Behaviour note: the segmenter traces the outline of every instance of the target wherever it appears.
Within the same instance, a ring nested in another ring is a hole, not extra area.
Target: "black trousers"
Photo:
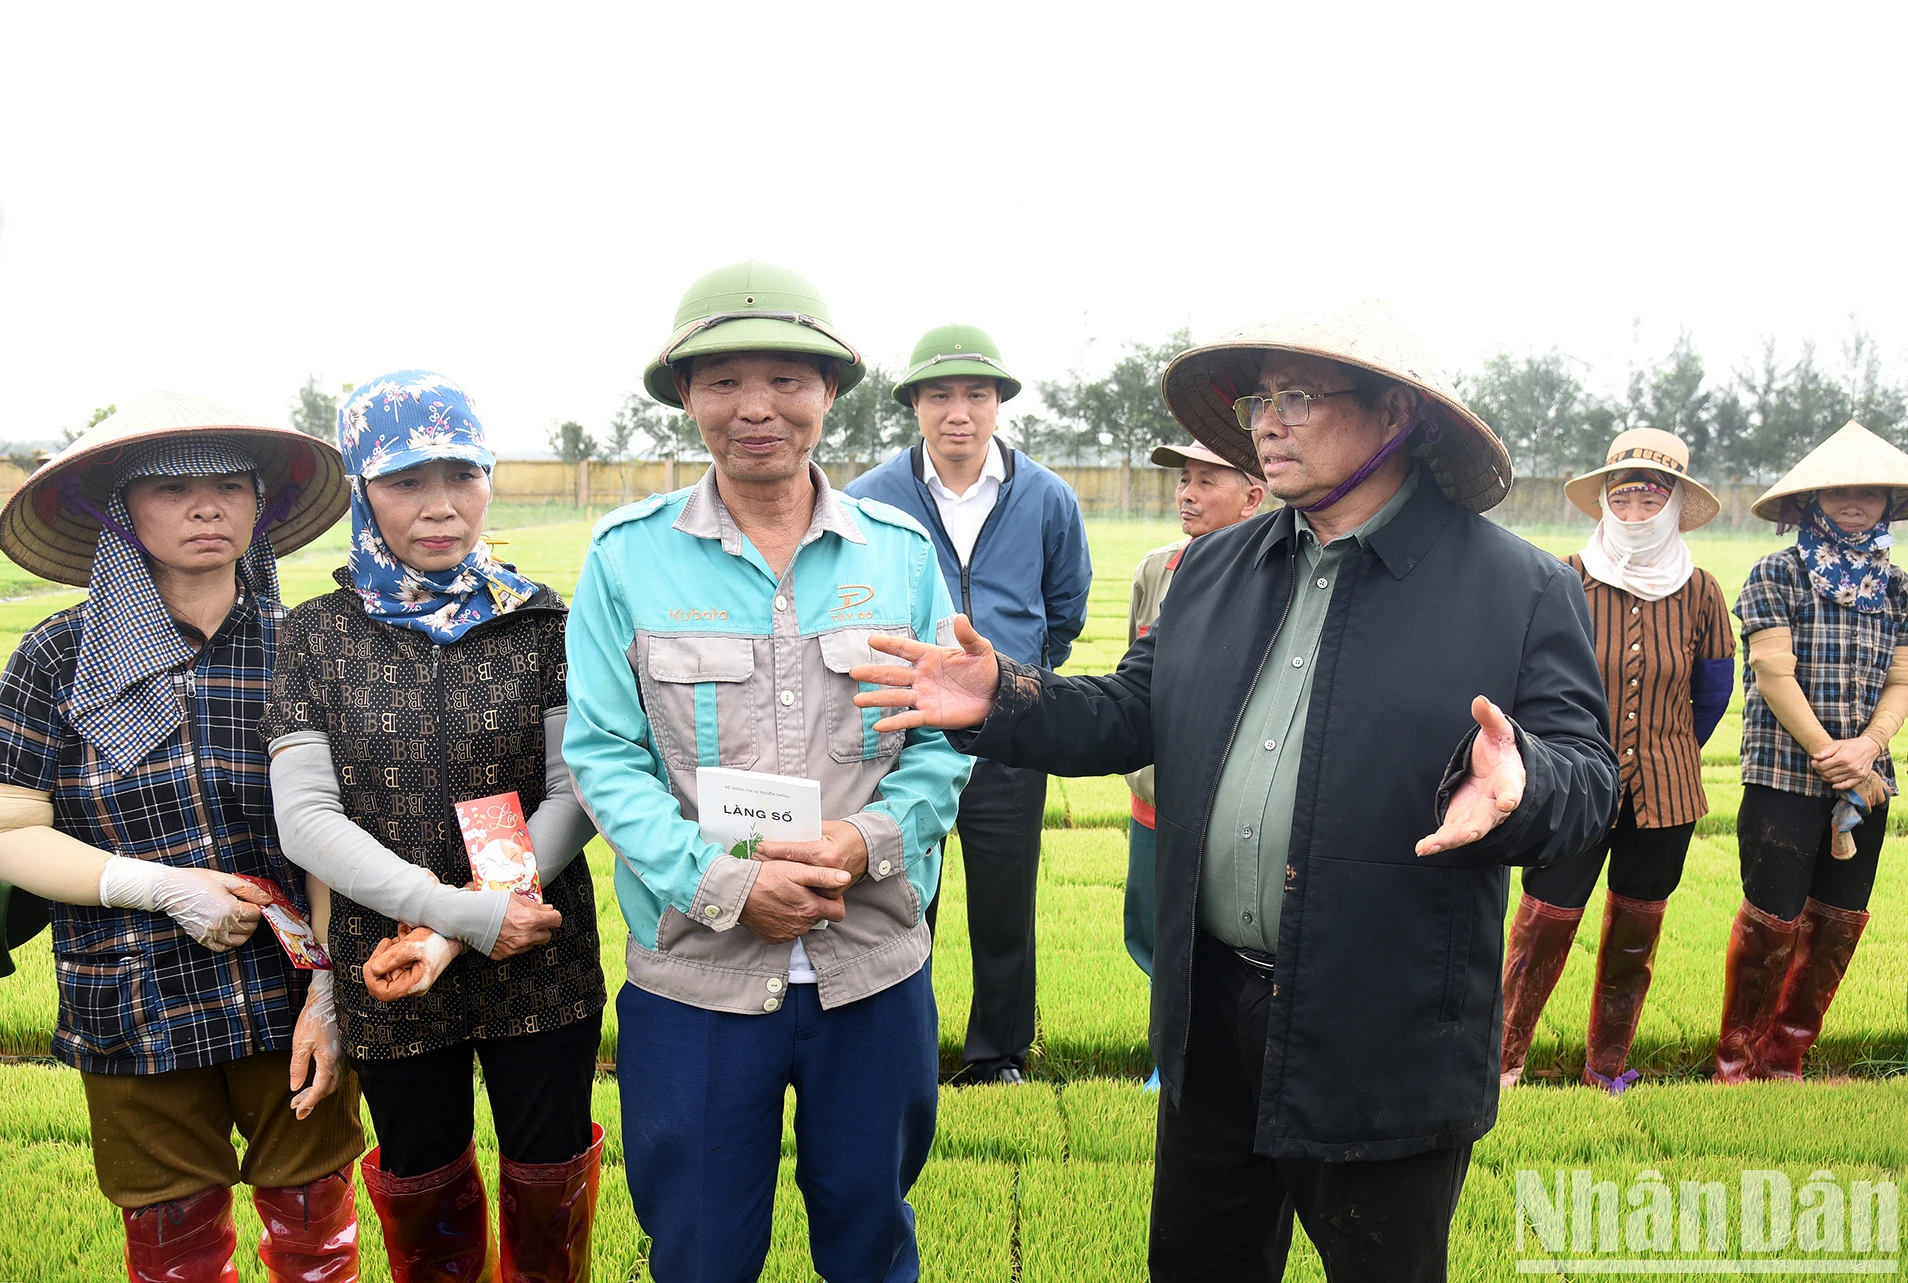
[[[1603,843],[1573,859],[1524,870],[1522,889],[1538,900],[1557,907],[1580,908],[1587,904],[1607,857],[1609,862],[1608,888],[1617,894],[1642,901],[1666,901],[1679,884],[1695,826],[1694,822],[1653,829],[1638,829],[1632,796],[1626,789],[1617,823]]]
[[[1035,915],[1041,836],[1048,776],[1044,771],[1011,767],[981,758],[960,800],[957,823],[966,880],[967,912],[972,954],[973,996],[962,1059],[975,1076],[988,1076],[1006,1067],[1023,1068],[1036,1031],[1036,960]],[[939,890],[925,915],[931,932],[937,917]]]
[[[588,1149],[592,1136],[591,1087],[601,1033],[601,1011],[555,1030],[502,1039],[473,1040],[397,1060],[353,1060],[376,1130],[384,1171],[403,1178],[432,1172],[458,1158],[472,1139],[474,1124],[473,1054],[481,1064],[502,1157],[524,1164],[560,1163]]]
[[[1202,933],[1197,940],[1186,1080],[1177,1107],[1165,1092],[1160,1096],[1149,1258],[1153,1283],[1275,1283],[1283,1277],[1294,1214],[1320,1253],[1329,1283],[1441,1283],[1446,1279],[1449,1227],[1469,1167],[1470,1143],[1395,1160],[1356,1163],[1267,1157],[1254,1153],[1272,979]]]
[[[1744,897],[1767,913],[1787,921],[1797,918],[1809,897],[1842,910],[1866,910],[1877,873],[1879,857],[1887,831],[1888,803],[1884,800],[1854,832],[1855,854],[1846,861],[1832,858],[1830,824],[1835,798],[1810,796],[1747,783],[1736,822]]]

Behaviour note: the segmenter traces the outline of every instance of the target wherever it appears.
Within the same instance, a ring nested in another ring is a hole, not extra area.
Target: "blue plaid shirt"
[[[1872,718],[1897,646],[1908,644],[1908,572],[1889,566],[1883,610],[1867,613],[1829,600],[1813,589],[1800,551],[1792,546],[1763,557],[1753,567],[1735,605],[1745,641],[1755,633],[1774,627],[1789,627],[1797,663],[1795,676],[1824,730],[1837,740],[1859,736]],[[1834,789],[1813,770],[1808,752],[1783,729],[1757,689],[1755,671],[1744,664],[1745,705],[1742,722],[1741,775],[1743,782],[1811,796],[1832,797]],[[1873,770],[1892,783],[1896,777],[1890,752],[1876,756]]]
[[[278,850],[269,791],[268,756],[255,730],[270,692],[276,635],[286,611],[275,602],[242,596],[226,620],[172,681],[189,714],[180,728],[128,773],[118,773],[67,722],[85,603],[56,614],[26,633],[0,678],[0,782],[51,793],[55,828],[97,848],[126,857],[270,878],[303,902],[303,879]],[[287,1049],[307,984],[264,924],[242,948],[219,955],[199,945],[163,913],[54,904],[51,915],[60,1012],[52,1049],[59,1059],[89,1073],[150,1074],[217,1064],[263,1051]]]

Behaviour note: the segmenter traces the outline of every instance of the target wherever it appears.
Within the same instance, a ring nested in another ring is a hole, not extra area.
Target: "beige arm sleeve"
[[[101,903],[99,885],[109,854],[51,827],[53,816],[49,793],[10,785],[0,785],[0,879],[54,902],[95,907]]]
[[[1862,734],[1876,741],[1884,752],[1888,751],[1891,740],[1908,717],[1908,647],[1896,647],[1874,714]]]
[[[1795,677],[1796,659],[1793,652],[1791,631],[1786,628],[1769,628],[1748,636],[1749,662],[1757,677],[1757,689],[1779,722],[1811,756],[1834,742],[1819,721]]]
[[[306,889],[311,908],[311,925],[318,941],[328,946],[328,927],[331,909],[331,897],[330,888],[315,877],[307,874]]]

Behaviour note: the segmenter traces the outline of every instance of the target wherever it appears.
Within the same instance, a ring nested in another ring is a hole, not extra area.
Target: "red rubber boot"
[[[1840,909],[1809,898],[1800,917],[1793,954],[1773,1019],[1756,1044],[1756,1054],[1763,1076],[1800,1081],[1806,1055],[1818,1037],[1828,1008],[1847,970],[1869,916],[1868,912]]]
[[[393,1283],[439,1283],[446,1280],[487,1282],[493,1275],[487,1202],[473,1144],[446,1166],[416,1177],[393,1177],[380,1167],[381,1147],[374,1147],[362,1160],[363,1178],[382,1227]]]
[[[272,1283],[359,1283],[358,1231],[351,1166],[341,1171],[301,1187],[254,1189],[253,1200],[263,1225],[258,1254]]]
[[[1588,1028],[1583,1083],[1619,1096],[1640,1077],[1637,1071],[1624,1069],[1652,977],[1653,956],[1659,939],[1667,901],[1645,901],[1607,892],[1602,932]]]
[[[1714,1081],[1727,1084],[1740,1083],[1760,1076],[1756,1056],[1756,1044],[1771,1018],[1794,951],[1798,924],[1773,917],[1745,899],[1733,924],[1727,951],[1722,1022],[1716,1055]]]
[[[129,1283],[238,1283],[238,1274],[232,1258],[238,1241],[232,1218],[231,1190],[219,1186],[187,1197],[134,1210],[121,1209],[126,1231],[126,1261]]]
[[[502,1283],[587,1283],[590,1275],[590,1246],[604,1138],[602,1125],[592,1124],[592,1143],[586,1151],[564,1162],[552,1164],[523,1164],[506,1159],[500,1160],[500,1274]]]
[[[1500,1087],[1513,1086],[1520,1077],[1541,1013],[1561,974],[1584,910],[1551,905],[1525,893],[1520,900],[1505,947],[1503,1032],[1500,1062]]]

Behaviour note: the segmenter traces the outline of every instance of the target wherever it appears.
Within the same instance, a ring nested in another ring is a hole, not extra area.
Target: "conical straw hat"
[[[1645,468],[1655,471],[1683,484],[1684,498],[1678,530],[1689,531],[1706,524],[1718,514],[1720,505],[1713,493],[1688,475],[1688,449],[1676,435],[1659,429],[1639,428],[1620,433],[1611,443],[1604,466],[1572,478],[1565,483],[1565,493],[1572,503],[1592,519],[1600,519],[1604,479],[1609,473]]]
[[[289,486],[299,487],[284,518],[263,532],[281,556],[307,544],[341,517],[350,499],[339,450],[326,442],[198,398],[161,390],[145,393],[90,429],[41,466],[0,510],[0,548],[20,567],[49,580],[80,586],[88,584],[100,529],[99,522],[76,506],[62,503],[58,485],[62,479],[77,474],[79,494],[95,508],[105,510],[114,473],[130,448],[164,438],[192,433],[207,433],[235,439],[256,459],[268,504]]]
[[[1886,487],[1896,492],[1897,504],[1908,487],[1908,454],[1852,420],[1816,447],[1757,500],[1751,510],[1761,519],[1794,525],[1801,514],[1795,501],[1819,490],[1838,487]]]
[[[1477,513],[1487,510],[1505,498],[1514,475],[1507,450],[1488,426],[1460,400],[1450,382],[1415,337],[1382,301],[1373,300],[1344,310],[1291,317],[1238,329],[1213,342],[1175,356],[1161,380],[1164,397],[1175,418],[1197,439],[1234,465],[1257,475],[1258,461],[1252,436],[1238,427],[1231,401],[1255,390],[1262,353],[1283,350],[1328,359],[1368,370],[1418,390],[1443,412],[1446,427],[1439,441],[1418,446],[1447,498]]]

